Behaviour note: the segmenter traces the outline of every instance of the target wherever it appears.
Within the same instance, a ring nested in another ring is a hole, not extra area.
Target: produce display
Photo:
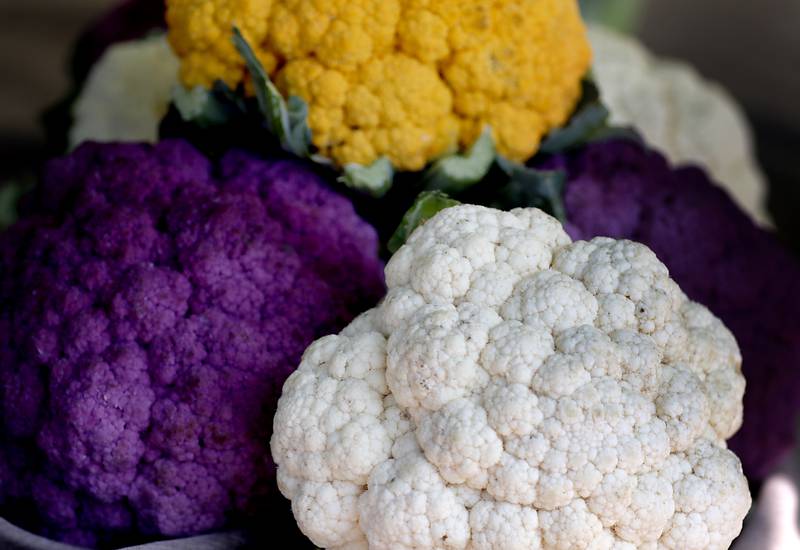
[[[741,357],[733,335],[704,307],[688,300],[654,253],[641,244],[604,238],[572,242],[558,221],[533,208],[501,212],[476,205],[447,208],[415,231],[386,267],[388,294],[381,306],[362,315],[339,335],[322,338],[310,346],[298,368],[286,382],[275,419],[272,452],[278,467],[278,482],[302,530],[317,546],[386,548],[616,548],[725,549],[737,535],[750,505],[750,494],[738,459],[723,443],[741,424],[744,380],[740,372]]]
[[[156,146],[88,144],[47,166],[35,204],[12,229],[0,235],[0,371],[3,449],[0,464],[3,498],[20,521],[58,539],[85,545],[104,544],[136,534],[181,536],[223,527],[236,515],[253,514],[269,494],[274,472],[267,450],[274,408],[284,381],[311,340],[337,330],[383,295],[383,272],[374,231],[356,216],[351,206],[304,167],[287,161],[268,162],[234,151],[214,165],[182,141],[167,141]],[[31,501],[37,513],[27,514]]]
[[[574,0],[125,0],[83,33],[72,57],[72,90],[45,118],[52,161],[0,186],[0,512],[0,547],[46,550],[19,532],[88,548],[116,549],[155,541],[159,550],[271,547],[357,549],[715,550],[735,545],[753,501],[795,446],[800,349],[800,264],[771,231],[763,201],[766,183],[753,157],[750,130],[734,100],[684,65],[658,59],[633,40],[581,20],[595,8],[631,22],[635,2],[604,4]],[[768,540],[751,532],[741,540]]]
[[[749,127],[740,109],[721,87],[705,81],[687,64],[656,58],[636,41],[599,24],[587,27],[592,49],[592,75],[597,80],[603,102],[609,109],[611,122],[616,125],[633,127],[643,134],[648,143],[666,155],[672,162],[697,164],[710,172],[716,182],[732,194],[740,206],[764,226],[772,223],[766,209],[766,182],[754,158]],[[159,125],[173,97],[173,90],[181,83],[176,66],[176,55],[157,38],[166,25],[164,0],[128,0],[95,25],[80,41],[74,63],[82,92],[69,108],[72,118],[69,143],[74,146],[85,140],[106,141],[156,141]],[[207,51],[205,57],[197,55],[197,65],[208,62],[206,81],[213,83],[216,63],[206,57],[221,55],[243,75],[243,58],[230,52],[218,38],[223,54]],[[584,8],[590,17],[606,8],[606,2],[588,2]],[[347,118],[332,109],[324,118],[334,121]],[[635,2],[622,2],[620,8],[627,11]],[[377,108],[362,106],[363,112],[379,112]],[[89,85],[83,83],[90,71],[94,74]],[[275,82],[287,92],[284,80]],[[410,96],[423,95],[418,88]],[[100,67],[94,66],[106,53]],[[130,39],[134,42],[114,45]],[[435,97],[425,103],[435,103]]]

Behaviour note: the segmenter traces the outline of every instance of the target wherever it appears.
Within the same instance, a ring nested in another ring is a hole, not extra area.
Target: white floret
[[[432,462],[446,481],[453,484],[465,483],[472,488],[480,489],[485,487],[488,480],[488,469],[499,461],[502,454],[502,441],[489,424],[485,409],[478,404],[466,399],[458,399],[452,401],[437,411],[422,417],[417,432],[418,441],[428,460]]]
[[[740,532],[741,526],[730,521],[731,516],[745,516],[751,503],[746,480],[743,475],[740,462],[733,453],[716,445],[709,440],[702,440],[685,456],[692,470],[674,484],[676,512],[664,537],[664,543],[667,548],[685,548],[691,550],[703,548],[716,549],[725,549]]]
[[[388,460],[376,468],[369,480],[369,490],[361,495],[359,504],[361,526],[372,549],[383,550],[427,548],[434,549],[464,549],[469,541],[469,515],[456,492],[447,486],[434,467],[418,452],[408,454],[398,459]]]
[[[688,368],[682,365],[675,365],[662,369],[662,387],[655,401],[658,416],[666,422],[673,452],[682,451],[688,448],[706,431],[711,413],[707,398],[703,392],[703,385],[697,376]]]
[[[409,318],[409,324],[391,334],[388,342],[387,381],[398,403],[413,413],[418,409],[436,410],[450,401],[477,391],[489,382],[488,373],[481,367],[479,359],[482,351],[488,341],[490,329],[501,322],[500,317],[490,309],[480,309],[466,305],[458,307],[451,305],[425,305]],[[427,341],[425,347],[417,344],[421,340]]]
[[[470,279],[472,275],[473,269],[468,259],[462,256],[456,249],[442,245],[435,245],[416,258],[411,271],[411,287],[428,301],[442,300],[451,301],[466,294],[470,287]]]
[[[376,321],[384,335],[388,335],[403,328],[409,324],[409,318],[413,315],[426,304],[425,300],[421,295],[407,287],[399,287],[389,290],[383,301],[381,310],[382,314]]]
[[[339,547],[366,542],[364,535],[359,526],[358,501],[363,490],[360,485],[343,482],[306,482],[301,484],[292,501],[292,511],[301,530],[316,544],[323,544],[330,547]],[[319,510],[327,512],[320,515]]]
[[[329,376],[318,380],[313,374],[297,370],[285,388],[282,405],[275,421],[282,428],[272,440],[272,455],[283,454],[293,457],[292,465],[288,465],[286,474],[318,481],[333,479],[363,483],[376,464],[387,457],[392,443],[378,419],[383,409],[382,397],[372,390],[363,381],[351,380],[341,384]]]
[[[537,396],[526,386],[521,384],[507,384],[496,380],[486,391],[483,396],[483,407],[487,413],[489,423],[500,436],[524,436],[532,433],[543,420],[543,416],[540,410]]]
[[[499,310],[505,320],[516,320],[528,324],[538,325],[543,324],[555,333],[571,327],[594,323],[598,308],[597,300],[580,282],[555,271],[545,270],[524,279],[518,283],[511,296]]]
[[[470,524],[472,535],[469,550],[487,550],[501,548],[509,550],[536,550],[540,548],[540,533],[538,529],[538,519],[536,511],[530,508],[501,502],[482,501],[473,507],[470,512]]]
[[[499,244],[495,255],[496,263],[509,266],[513,272],[520,276],[532,274],[549,267],[552,260],[552,248],[529,229],[504,228],[500,233],[498,240]]]
[[[512,267],[505,263],[494,263],[485,265],[472,272],[469,289],[464,297],[465,301],[479,306],[495,308],[499,307],[510,297],[521,277]]]
[[[539,469],[526,460],[518,458],[509,454],[503,454],[500,460],[489,470],[489,478],[486,490],[489,495],[497,501],[523,505],[532,505],[537,500],[537,489],[540,473]]]
[[[582,549],[603,550],[610,549],[614,539],[605,531],[599,519],[587,509],[586,503],[582,500],[574,500],[565,506],[553,511],[543,511],[539,513],[539,520],[543,534],[542,540],[543,548],[555,550],[570,550],[578,548]]]
[[[287,380],[275,419],[272,447],[281,492],[291,499],[299,526],[319,546],[330,548],[412,548],[505,549],[510,548],[639,550],[726,548],[739,531],[751,500],[739,461],[723,443],[740,426],[744,383],[739,350],[729,331],[703,307],[689,302],[650,249],[635,243],[602,238],[571,244],[557,221],[534,209],[500,212],[477,206],[448,208],[417,230],[387,266],[388,293],[382,305],[359,318],[338,336],[325,337],[309,347],[298,370]]]
[[[658,388],[660,375],[660,369],[663,353],[651,338],[631,330],[618,330],[609,334],[616,344],[621,356],[622,380],[634,390],[648,396],[654,395]]]
[[[506,321],[493,327],[489,334],[489,340],[481,355],[481,362],[489,374],[506,379],[510,383],[529,385],[535,372],[541,367],[547,357],[554,353],[555,346],[552,334],[546,327],[537,325],[526,325],[516,321]]]

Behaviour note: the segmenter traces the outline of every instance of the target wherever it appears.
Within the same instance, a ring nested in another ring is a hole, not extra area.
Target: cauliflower
[[[770,225],[765,203],[766,183],[754,157],[749,126],[738,105],[722,88],[704,80],[688,65],[656,58],[635,40],[599,26],[590,26],[589,35],[594,52],[594,73],[603,101],[610,111],[612,124],[636,127],[651,145],[664,152],[673,163],[700,164],[733,195],[738,203],[761,224]]]
[[[159,124],[169,108],[172,90],[178,83],[179,61],[173,54],[164,34],[136,41],[117,44],[110,47],[93,67],[81,92],[73,106],[73,124],[69,133],[70,147],[75,147],[85,141],[141,141],[154,142],[158,140]]]
[[[274,466],[267,458],[272,418],[281,387],[311,340],[339,329],[384,294],[383,276],[374,230],[357,217],[350,202],[331,191],[308,169],[288,161],[265,161],[234,151],[213,165],[183,141],[167,141],[154,146],[85,144],[69,156],[50,162],[34,203],[15,226],[0,236],[0,501],[4,517],[51,537],[88,546],[135,540],[144,536],[181,536],[233,525],[263,506],[274,482]]]
[[[739,460],[724,444],[741,423],[744,380],[740,373],[740,353],[732,334],[706,308],[688,300],[653,253],[643,245],[606,238],[572,242],[558,221],[533,208],[502,212],[478,206],[456,206],[444,210],[417,229],[386,266],[388,294],[380,306],[362,315],[340,334],[319,339],[306,350],[299,368],[286,381],[275,418],[271,447],[281,491],[290,500],[299,527],[316,545],[331,548],[657,549],[705,550],[726,548],[739,532],[751,501]]]
[[[757,227],[721,188],[713,184],[705,173],[695,167],[672,169],[662,156],[635,143],[618,141],[591,145],[568,156],[558,156],[536,167],[543,169],[562,169],[568,174],[564,197],[567,219],[566,230],[574,239],[588,239],[598,236],[634,239],[650,247],[666,265],[671,275],[691,299],[704,304],[728,326],[741,346],[744,373],[750,387],[744,399],[744,425],[729,445],[741,457],[747,477],[761,480],[776,467],[795,443],[795,422],[800,411],[800,379],[796,367],[800,353],[800,332],[794,320],[800,316],[800,264],[775,236]]]
[[[567,121],[581,92],[580,81],[589,66],[591,53],[575,0],[503,0],[487,4],[480,0],[403,1],[397,0],[329,0],[314,2],[295,0],[167,0],[167,18],[170,42],[181,59],[181,77],[186,87],[211,86],[218,78],[232,88],[245,81],[245,63],[230,41],[232,27],[237,25],[283,94],[299,96],[309,104],[308,122],[318,151],[343,166],[352,163],[367,165],[386,155],[399,170],[419,170],[432,160],[474,142],[488,124],[501,154],[520,161],[534,155],[543,134]]]

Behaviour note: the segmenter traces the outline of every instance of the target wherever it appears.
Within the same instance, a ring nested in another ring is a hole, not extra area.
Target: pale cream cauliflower
[[[721,87],[704,79],[688,64],[657,58],[637,41],[599,25],[591,25],[588,31],[594,54],[593,72],[603,101],[610,111],[612,124],[632,126],[641,132],[648,143],[664,153],[675,164],[697,164],[709,171],[715,181],[727,189],[741,207],[763,225],[771,224],[766,208],[766,182],[755,158],[749,124],[735,100]]]
[[[340,334],[322,338],[309,347],[297,371],[286,381],[276,414],[271,444],[281,491],[290,500],[298,525],[316,545],[328,548],[410,549],[415,548],[472,549],[713,550],[727,548],[739,532],[751,500],[739,460],[724,444],[741,424],[744,384],[738,347],[731,333],[702,306],[689,301],[654,254],[641,244],[604,238],[572,243],[558,222],[535,208],[503,212],[478,206],[457,206],[444,210],[414,232],[385,268],[389,293],[381,305],[358,318]]]
[[[134,41],[116,44],[110,47],[92,69],[82,90],[72,109],[74,121],[69,133],[69,142],[72,149],[85,141],[116,142],[144,141],[153,143],[158,140],[158,131],[161,120],[168,112],[173,88],[179,84],[178,76],[180,64],[167,41],[166,35],[161,34]]]

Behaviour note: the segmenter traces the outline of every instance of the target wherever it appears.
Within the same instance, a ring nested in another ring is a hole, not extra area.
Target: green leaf
[[[233,27],[233,43],[237,50],[244,60],[252,79],[256,96],[261,112],[265,116],[268,129],[283,141],[285,137],[285,131],[288,126],[288,114],[283,97],[271,81],[263,66],[242,34],[237,27]]]
[[[233,43],[244,60],[252,79],[260,111],[265,118],[268,130],[277,137],[284,149],[300,157],[308,157],[311,143],[311,131],[307,124],[308,107],[301,98],[294,96],[289,98],[288,104],[270,78],[248,43],[238,28],[233,27]]]
[[[603,24],[621,31],[630,32],[634,31],[645,3],[643,0],[580,0],[580,5],[583,17],[586,20]]]
[[[309,157],[311,161],[317,164],[331,168],[334,168],[335,166],[332,160],[329,158],[319,154],[311,154]]]
[[[423,176],[423,185],[426,190],[440,190],[447,193],[456,194],[481,181],[489,171],[495,159],[496,152],[490,129],[487,128],[464,155],[455,154],[440,159],[433,163]]]
[[[311,131],[307,123],[308,113],[308,105],[300,98],[296,96],[291,96],[288,101],[287,105],[289,126],[289,142],[292,143],[293,151],[299,156],[303,157],[308,156],[312,137]]]
[[[502,209],[509,209],[524,207],[536,207],[553,216],[563,223],[566,221],[566,213],[563,201],[563,196],[566,179],[566,174],[559,170],[536,170],[500,157],[497,162],[501,168],[509,177],[509,182],[500,190],[498,198],[492,206]]]
[[[579,147],[589,142],[594,134],[606,126],[609,116],[608,110],[599,101],[585,106],[573,116],[566,127],[551,132],[539,148],[540,152],[547,154],[555,154]]]
[[[361,191],[366,192],[374,197],[379,198],[385,195],[391,187],[394,175],[394,169],[389,159],[385,157],[381,157],[369,166],[364,166],[354,163],[348,164],[343,167],[343,173],[337,180],[352,188]]]
[[[173,101],[182,119],[187,122],[192,122],[203,128],[221,125],[229,120],[229,110],[217,98],[214,92],[200,86],[195,87],[189,90],[179,84],[173,88],[172,95]]]
[[[399,226],[390,239],[387,245],[389,252],[393,254],[400,249],[416,228],[420,226],[433,217],[442,210],[461,204],[460,202],[451,198],[441,191],[423,191],[417,198],[412,206],[405,214]]]

